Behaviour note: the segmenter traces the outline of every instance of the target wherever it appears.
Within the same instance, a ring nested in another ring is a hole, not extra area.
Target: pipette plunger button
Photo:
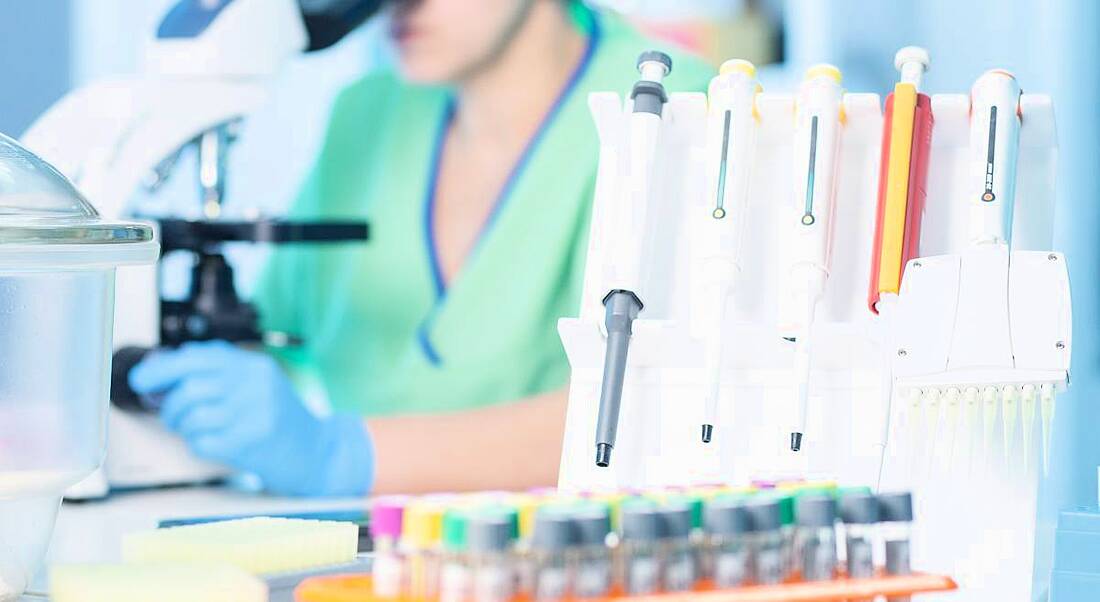
[[[713,425],[709,424],[702,424],[702,440],[704,443],[708,443],[712,441],[713,435]]]
[[[800,451],[802,443],[803,433],[797,432],[791,432],[791,442],[790,446],[792,451]]]
[[[672,71],[672,60],[670,56],[662,52],[653,50],[649,50],[641,53],[638,58],[637,67],[640,73],[644,76],[648,75],[647,71],[651,67],[663,69],[662,76],[667,76]]]

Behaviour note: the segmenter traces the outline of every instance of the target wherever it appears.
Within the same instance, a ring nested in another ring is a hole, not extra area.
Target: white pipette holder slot
[[[759,118],[741,269],[727,301],[719,415],[712,444],[700,442],[704,349],[698,315],[707,304],[697,224],[714,210],[707,188],[706,103],[700,94],[672,94],[652,177],[640,288],[645,307],[634,324],[612,466],[599,469],[592,459],[605,346],[603,297],[615,284],[606,277],[604,204],[625,176],[626,112],[618,94],[595,94],[589,100],[602,145],[580,315],[559,321],[559,331],[572,368],[559,486],[577,490],[743,481],[756,477],[825,477],[852,484],[874,484],[878,477],[885,406],[880,372],[892,362],[896,378],[890,441],[881,481],[883,489],[913,489],[921,516],[913,562],[922,569],[952,573],[964,584],[982,588],[981,600],[1011,599],[1031,587],[1040,426],[1032,426],[1032,462],[1022,457],[1018,444],[982,450],[983,419],[967,420],[965,409],[925,404],[917,415],[899,394],[921,384],[919,363],[942,361],[946,317],[955,310],[945,299],[958,298],[959,276],[950,266],[966,250],[969,210],[962,184],[967,166],[969,99],[965,94],[933,96],[934,124],[919,267],[909,264],[894,313],[901,326],[892,337],[867,307],[883,122],[879,95],[848,93],[844,99],[829,280],[812,329],[811,404],[803,450],[793,454],[786,445],[795,405],[792,384],[793,346],[779,336],[787,264],[780,210],[793,194],[794,96],[762,93],[756,99]],[[1011,336],[982,342],[1015,359],[1015,366],[998,376],[1003,382],[1068,381],[1070,308],[1063,256],[1052,251],[1056,148],[1053,114],[1048,96],[1023,95],[1016,205],[1011,248]],[[1006,427],[998,414],[994,437],[1001,442]],[[897,340],[908,346],[901,361],[895,361]],[[959,554],[959,541],[968,541],[968,553]]]
[[[703,349],[694,315],[707,300],[699,271],[698,220],[709,218],[711,197],[706,190],[706,115],[702,94],[672,94],[652,179],[654,188],[641,282],[645,307],[634,324],[614,462],[607,468],[596,468],[592,456],[605,341],[601,298],[614,284],[605,277],[603,200],[621,186],[615,179],[625,177],[626,117],[621,99],[615,94],[595,94],[589,99],[602,147],[580,317],[560,320],[559,329],[573,371],[560,483],[580,490],[731,479],[730,468],[736,457],[751,454],[757,473],[743,467],[737,476],[801,471],[804,457],[791,457],[778,449],[791,422],[783,396],[788,387],[794,346],[781,338],[778,326],[786,261],[780,219],[791,194],[794,99],[790,94],[758,96],[759,125],[753,173],[770,175],[751,181],[743,268],[727,305],[729,348],[724,364],[723,406],[734,390],[745,389],[732,411],[746,431],[721,421],[714,448],[703,448],[699,436]],[[873,384],[878,355],[867,334],[872,322],[864,304],[873,224],[881,115],[877,94],[847,94],[844,105],[846,117],[840,153],[838,196],[859,201],[837,204],[833,257],[834,273],[813,327],[815,363],[812,377],[815,388],[848,390],[854,383]],[[737,437],[763,444],[747,447],[730,444]],[[758,415],[762,405],[769,407],[769,418]]]

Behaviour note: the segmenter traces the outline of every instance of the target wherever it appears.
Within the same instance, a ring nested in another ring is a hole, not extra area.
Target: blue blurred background
[[[1096,108],[1100,93],[1100,2],[1081,0],[956,1],[952,0],[799,0],[751,2],[747,0],[612,0],[603,3],[633,16],[655,32],[677,38],[714,59],[741,55],[760,64],[773,63],[760,75],[766,87],[785,90],[789,78],[814,62],[835,62],[844,72],[850,90],[888,92],[896,78],[891,59],[897,47],[914,44],[928,48],[934,61],[925,86],[929,92],[964,92],[984,69],[1001,66],[1015,72],[1026,90],[1052,95],[1059,124],[1060,152],[1056,246],[1068,255],[1073,287],[1075,317],[1073,387],[1059,401],[1051,473],[1042,484],[1037,578],[1049,573],[1049,544],[1056,508],[1097,503],[1097,467],[1100,463],[1100,404],[1095,403],[1100,352],[1093,334],[1097,327],[1100,251],[1100,113]],[[107,76],[133,73],[138,67],[142,42],[170,0],[35,0],[0,4],[0,131],[17,136],[42,112],[70,88]],[[273,102],[249,120],[236,152],[228,191],[230,201],[277,213],[285,207],[315,154],[331,97],[340,86],[384,57],[376,32],[369,26],[334,49],[297,60],[280,78]],[[186,181],[180,194],[194,194]]]

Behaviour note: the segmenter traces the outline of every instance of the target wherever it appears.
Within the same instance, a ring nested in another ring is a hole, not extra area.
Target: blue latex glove
[[[143,395],[164,394],[159,416],[166,427],[182,436],[197,456],[259,475],[270,492],[292,495],[359,496],[368,492],[373,478],[373,449],[361,417],[341,414],[319,419],[306,408],[276,361],[266,354],[247,351],[221,341],[184,344],[178,349],[151,354],[131,371],[128,381],[136,393]]]

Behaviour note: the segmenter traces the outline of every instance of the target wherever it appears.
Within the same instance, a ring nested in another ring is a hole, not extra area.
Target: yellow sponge
[[[259,517],[160,529],[128,535],[123,540],[122,558],[128,562],[218,562],[230,564],[256,575],[303,570],[319,566],[353,562],[358,551],[358,527],[355,523],[282,518]]]
[[[166,602],[268,602],[267,586],[258,578],[232,565],[209,563],[188,563],[184,564],[85,565],[55,566],[50,573],[50,600],[54,602],[145,602],[153,600]]]

